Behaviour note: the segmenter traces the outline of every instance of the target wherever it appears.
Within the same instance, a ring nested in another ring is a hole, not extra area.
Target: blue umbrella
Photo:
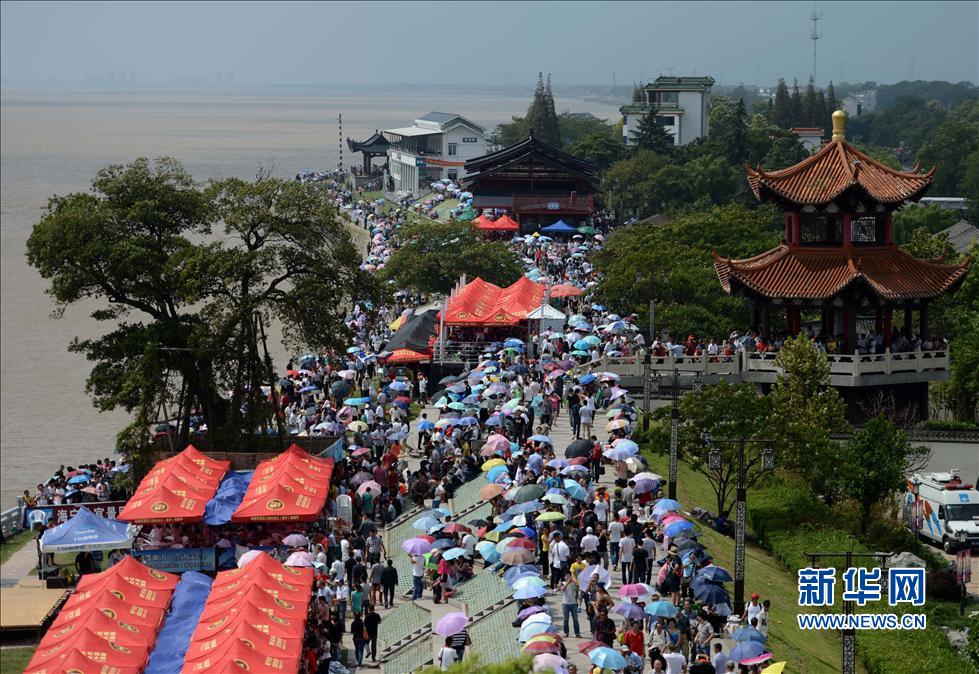
[[[564,488],[573,499],[583,501],[587,500],[587,494],[584,488],[574,480],[566,479],[564,481]]]
[[[307,385],[299,390],[299,393],[305,393],[313,391],[320,390],[318,386],[311,385]]]
[[[478,425],[478,421],[475,417],[467,416],[459,419],[458,424],[465,427]]]
[[[580,377],[579,382],[583,385],[587,385],[595,381],[598,378],[592,374],[587,374]],[[584,349],[588,348],[587,343]],[[578,348],[577,346],[574,348]]]
[[[583,351],[588,351],[592,345],[588,342],[583,339],[575,342],[573,346],[574,349],[579,349]],[[592,375],[585,375],[590,376],[595,377]]]
[[[496,466],[491,469],[486,473],[486,477],[489,482],[494,482],[501,476],[508,473],[507,466],[500,465],[502,466]]]
[[[663,530],[665,535],[672,537],[684,531],[693,529],[693,524],[686,520],[672,522]]]
[[[428,420],[424,420],[418,423],[418,429],[422,431],[433,430],[435,427],[434,423]]]
[[[635,456],[635,453],[627,449],[616,446],[611,449],[607,450],[603,453],[606,458],[616,461],[624,461]]]
[[[485,559],[489,560],[490,557],[495,556],[498,560],[499,554],[496,550],[495,544],[491,541],[480,541],[475,547],[476,551],[480,553]]]
[[[453,548],[445,551],[442,555],[443,558],[447,560],[452,560],[466,555],[467,554],[465,549],[457,547]]]
[[[729,654],[729,658],[739,662],[748,659],[756,657],[767,651],[764,645],[755,641],[746,641],[733,648]]]
[[[389,387],[391,390],[398,391],[406,391],[411,389],[411,385],[406,382],[395,381],[390,384]]]
[[[516,580],[522,573],[532,572],[535,576],[540,574],[540,566],[524,564],[522,565],[515,565],[509,568],[503,575],[504,580],[509,583]],[[483,541],[483,543],[492,543],[488,541]],[[478,549],[480,544],[476,544]]]
[[[432,542],[432,547],[436,549],[445,549],[454,548],[455,544],[452,539],[437,539],[433,544]]]
[[[90,476],[86,474],[80,474],[73,477],[68,480],[68,484],[77,484],[86,483],[90,481]]]
[[[764,643],[767,641],[767,637],[756,628],[748,626],[749,627],[743,627],[737,630],[732,634],[732,638],[736,641],[741,642],[747,642],[751,641],[760,643]]]
[[[541,510],[544,508],[544,504],[540,500],[533,500],[517,504],[511,507],[503,513],[503,517],[508,519],[520,514],[524,514]]]
[[[412,526],[415,530],[427,531],[433,528],[445,526],[439,521],[432,517],[422,517],[414,522]]]
[[[508,584],[512,587],[517,581],[523,578],[530,577],[540,578],[539,573],[534,571],[526,571],[516,574],[509,578],[505,577],[511,573],[508,571],[504,578]],[[512,567],[515,569],[516,567]]]
[[[719,604],[730,604],[730,595],[723,587],[707,583],[694,590],[694,596],[700,601],[716,605]]]
[[[682,505],[677,501],[673,499],[664,498],[655,502],[654,507],[654,513],[658,512],[678,511],[682,509]]]
[[[488,427],[493,427],[501,425],[501,419],[498,415],[494,415],[487,420],[484,425]]]
[[[524,346],[523,341],[515,338],[510,338],[503,341],[503,346],[508,347],[517,347]]]
[[[492,530],[501,533],[506,532],[513,528],[513,523],[512,519],[508,519],[497,526]]]
[[[614,445],[615,449],[623,449],[630,452],[634,454],[638,453],[639,447],[637,443],[631,440],[627,439],[623,439],[616,441]]]
[[[617,670],[625,669],[626,661],[621,654],[610,648],[606,647],[600,647],[593,650],[588,653],[589,658],[592,663],[604,669]]]
[[[531,599],[543,596],[547,591],[543,588],[530,585],[514,591],[513,596],[516,599]]]
[[[728,582],[733,581],[733,578],[728,570],[715,565],[710,565],[699,570],[696,574],[696,578],[716,582]]]
[[[522,642],[526,642],[531,638],[540,634],[551,633],[556,633],[557,631],[552,623],[536,622],[531,622],[520,630],[518,639]]]
[[[676,616],[678,612],[677,608],[672,602],[664,601],[658,601],[648,604],[645,608],[645,612],[650,615],[660,617],[665,617],[667,618]]]
[[[534,435],[529,438],[531,442],[549,444],[553,444],[549,436],[545,435]]]

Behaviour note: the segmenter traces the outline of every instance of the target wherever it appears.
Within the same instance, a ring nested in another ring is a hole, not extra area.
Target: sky
[[[0,80],[5,84],[79,84],[124,71],[128,80],[145,85],[203,78],[244,85],[387,84],[458,84],[522,85],[534,82],[537,71],[552,72],[555,85],[645,82],[660,74],[711,75],[721,84],[772,83],[779,77],[806,82],[812,69],[812,4],[805,2],[674,2],[659,3],[539,2],[349,2],[327,3],[255,2],[0,2]],[[821,2],[816,81],[889,82],[911,79],[979,82],[979,2]]]

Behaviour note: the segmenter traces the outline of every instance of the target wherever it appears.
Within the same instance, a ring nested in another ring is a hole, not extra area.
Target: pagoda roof
[[[355,141],[349,138],[347,140],[348,147],[353,152],[364,152],[368,154],[376,155],[385,154],[390,146],[389,142],[377,129],[369,138],[363,141]]]
[[[464,182],[468,185],[482,177],[504,171],[516,165],[530,161],[545,165],[558,172],[569,174],[586,182],[591,189],[598,191],[598,183],[597,168],[594,162],[571,155],[540,141],[531,134],[525,139],[498,151],[469,160],[464,164],[467,176]]]
[[[834,139],[812,156],[793,166],[782,170],[767,172],[761,166],[753,167],[746,165],[748,183],[754,195],[762,201],[773,201],[798,205],[825,206],[852,189],[865,201],[897,207],[907,202],[919,200],[933,183],[934,168],[922,175],[916,168],[910,172],[898,171],[872,158],[841,139]]]
[[[783,244],[775,248],[750,258],[735,260],[724,258],[714,253],[714,266],[721,284],[726,292],[743,288],[768,298],[819,300],[829,299],[857,283],[863,282],[873,293],[886,300],[897,301],[930,299],[959,286],[964,279],[968,269],[968,260],[960,264],[943,264],[914,257],[894,246],[838,248],[802,248]]]

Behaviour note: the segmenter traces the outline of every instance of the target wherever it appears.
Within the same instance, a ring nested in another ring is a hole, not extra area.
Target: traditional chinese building
[[[580,224],[595,212],[594,194],[599,191],[599,181],[595,164],[589,160],[581,159],[550,146],[535,138],[532,131],[526,139],[501,150],[467,161],[465,166],[466,176],[462,183],[473,193],[473,207],[479,209],[503,209],[509,211],[520,224],[523,231],[532,231],[562,219],[573,225]]]
[[[384,166],[375,166],[372,161],[378,157],[386,158],[390,143],[379,131],[375,131],[368,139],[358,142],[348,137],[347,142],[348,147],[352,153],[361,153],[363,159],[361,168],[352,167],[352,174],[354,178],[356,187],[360,187],[362,183],[383,177]],[[382,190],[384,185],[379,185]]]
[[[749,186],[759,200],[780,206],[785,212],[785,236],[778,247],[747,259],[735,260],[715,256],[715,269],[724,291],[746,298],[752,306],[753,324],[767,341],[774,321],[784,324],[786,334],[799,334],[804,318],[819,319],[818,332],[841,343],[839,351],[859,369],[863,360],[878,362],[857,353],[858,323],[883,336],[883,343],[888,352],[901,332],[908,341],[914,336],[929,337],[928,306],[934,299],[961,286],[969,263],[949,264],[915,258],[894,244],[892,215],[895,210],[922,197],[932,184],[934,168],[926,173],[896,171],[861,152],[845,141],[845,112],[833,113],[833,138],[818,153],[787,169],[769,172],[760,167],[747,167]],[[914,369],[901,368],[900,376],[885,368],[870,375],[852,377],[850,389],[891,387],[898,396],[915,401],[918,415],[927,415],[927,380],[947,378],[948,372],[920,366]],[[849,403],[860,397],[859,391],[840,389]]]

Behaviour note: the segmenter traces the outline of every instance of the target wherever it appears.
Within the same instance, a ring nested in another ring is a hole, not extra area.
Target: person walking
[[[369,640],[364,621],[361,617],[360,613],[355,613],[351,625],[351,634],[355,649],[355,657],[358,667],[362,666],[365,649]]]
[[[425,558],[421,555],[408,555],[412,564],[412,576],[413,586],[412,601],[416,600],[422,597],[424,585],[425,567]]]
[[[394,602],[395,590],[399,582],[398,571],[394,566],[392,559],[387,559],[387,565],[384,569],[382,577],[383,601],[384,608],[391,608]]]
[[[379,614],[377,613],[375,604],[372,601],[367,608],[367,613],[364,619],[364,625],[368,637],[371,659],[374,663],[377,661],[378,628],[382,620]]]
[[[438,659],[441,671],[447,671],[458,659],[458,652],[451,646],[452,638],[448,636],[445,640],[444,645],[440,650],[438,654]]]
[[[565,577],[561,587],[562,597],[562,608],[565,638],[570,635],[569,624],[569,620],[573,621],[575,637],[581,639],[581,634],[579,622],[579,605],[580,587],[577,580],[574,575],[569,573]]]

